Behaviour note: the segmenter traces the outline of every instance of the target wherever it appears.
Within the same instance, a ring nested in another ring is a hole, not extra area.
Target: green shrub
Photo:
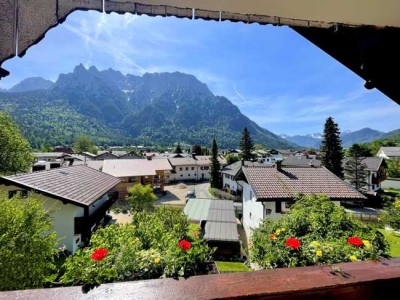
[[[393,229],[399,230],[400,228],[400,198],[390,203],[386,206],[385,210],[382,211],[380,215],[381,220],[386,224],[390,225]]]
[[[10,199],[5,193],[0,193],[0,290],[9,290],[42,287],[49,277],[54,273],[55,269],[54,259],[57,253],[57,246],[59,241],[56,234],[53,230],[53,221],[47,210],[43,207],[44,203],[43,199],[33,195],[23,198],[17,195]]]
[[[189,224],[187,219],[180,209],[169,207],[158,207],[152,212],[137,212],[133,214],[133,224],[119,225],[111,225],[94,233],[90,242],[90,247],[80,250],[74,255],[68,258],[65,263],[66,273],[61,277],[61,282],[67,284],[98,284],[111,281],[146,279],[150,278],[188,276],[200,273],[203,266],[210,261],[213,250],[208,247],[201,239],[189,236]],[[100,249],[106,249],[108,254],[99,260],[93,260],[92,255]]]
[[[324,196],[310,195],[312,196],[301,196],[291,208],[290,212],[277,221],[265,220],[254,230],[249,248],[249,261],[261,268],[292,267],[334,263],[359,260],[376,259],[381,256],[387,256],[388,247],[382,234],[376,230],[346,214],[343,208],[337,206]]]

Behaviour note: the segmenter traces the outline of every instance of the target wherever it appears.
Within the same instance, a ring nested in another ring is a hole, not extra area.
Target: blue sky
[[[94,65],[99,69],[113,68],[122,72],[138,75],[148,72],[172,72],[177,71],[192,74],[207,85],[214,94],[227,97],[246,115],[263,127],[277,134],[284,133],[291,135],[321,132],[326,118],[332,116],[342,131],[357,130],[367,127],[387,132],[399,128],[400,106],[377,90],[365,90],[363,80],[312,44],[289,28],[238,23],[141,16],[131,15],[103,14],[96,12],[74,12],[63,24],[51,29],[40,43],[30,48],[24,58],[14,58],[4,63],[2,67],[10,71],[11,75],[0,81],[0,88],[8,88],[28,77],[39,76],[55,81],[60,73],[70,73],[77,64],[82,63],[87,67]]]

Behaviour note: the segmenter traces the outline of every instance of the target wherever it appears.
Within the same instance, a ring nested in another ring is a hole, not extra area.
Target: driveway
[[[185,199],[187,192],[191,190],[195,192],[196,198],[214,198],[209,194],[208,190],[209,186],[209,182],[203,183],[180,182],[182,183],[166,185],[164,188],[166,192],[166,195],[160,197],[156,200],[154,204],[157,205],[163,204],[168,205],[172,205],[185,206],[186,202]]]

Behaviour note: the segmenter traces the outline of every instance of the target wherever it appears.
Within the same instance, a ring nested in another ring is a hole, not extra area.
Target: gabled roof
[[[32,153],[36,158],[60,158],[66,153],[62,152],[36,152]]]
[[[69,167],[59,168],[46,171],[42,171],[17,175],[1,177],[0,182],[6,184],[10,184],[18,186],[28,190],[33,190],[44,195],[82,207],[89,206],[100,197],[117,185],[120,181],[119,179],[109,175],[85,166],[73,166]]]
[[[234,176],[238,173],[242,166],[242,161],[238,161],[225,167],[220,171],[220,173]],[[244,161],[244,165],[247,166],[265,166],[265,165],[261,163],[248,161]]]
[[[184,212],[190,220],[197,221],[206,220],[206,223],[204,239],[216,241],[230,241],[235,242],[239,241],[239,234],[238,234],[233,201],[229,200],[217,200],[211,199],[191,198],[184,208]]]
[[[211,162],[211,156],[204,156],[198,155],[200,156],[195,156],[195,158],[191,157],[182,157],[168,158],[172,166],[195,166],[193,165],[202,166],[209,166]],[[226,163],[225,159],[219,156],[218,155],[218,159],[221,165],[225,165]]]
[[[258,201],[274,201],[277,199],[291,199],[296,193],[311,194],[325,194],[332,200],[337,199],[344,200],[348,199],[357,200],[367,199],[363,195],[325,168],[293,167],[281,167],[281,169],[274,167],[243,167],[242,171],[245,177],[252,188]]]
[[[381,147],[378,152],[378,154],[382,152],[384,152],[385,155],[389,157],[400,157],[400,147]]]
[[[112,175],[116,177],[124,177],[145,176],[149,176],[156,175],[156,171],[168,170],[172,170],[172,168],[168,160],[169,159],[157,159],[153,160],[141,159],[113,159],[111,160],[104,160],[102,171],[105,173]]]
[[[282,165],[284,166],[297,167],[321,167],[321,161],[317,159],[310,159],[306,156],[289,156],[282,161]]]
[[[381,166],[384,162],[384,158],[375,156],[376,157],[367,157],[362,160],[362,162],[366,164],[367,168],[367,170],[372,171],[378,171]]]

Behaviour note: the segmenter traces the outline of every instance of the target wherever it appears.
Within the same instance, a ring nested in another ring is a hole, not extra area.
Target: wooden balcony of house
[[[368,261],[336,264],[332,266],[317,266],[256,271],[252,272],[217,274],[213,275],[195,276],[185,279],[175,279],[171,278],[103,284],[90,290],[85,295],[81,286],[1,292],[0,299],[146,299],[249,299],[360,299],[397,299],[398,287],[400,283],[400,259],[384,259],[379,261]]]
[[[375,176],[372,177],[372,184],[376,184],[376,185],[381,183],[383,181],[387,179],[386,174],[384,173],[380,173],[382,174],[379,174]]]

